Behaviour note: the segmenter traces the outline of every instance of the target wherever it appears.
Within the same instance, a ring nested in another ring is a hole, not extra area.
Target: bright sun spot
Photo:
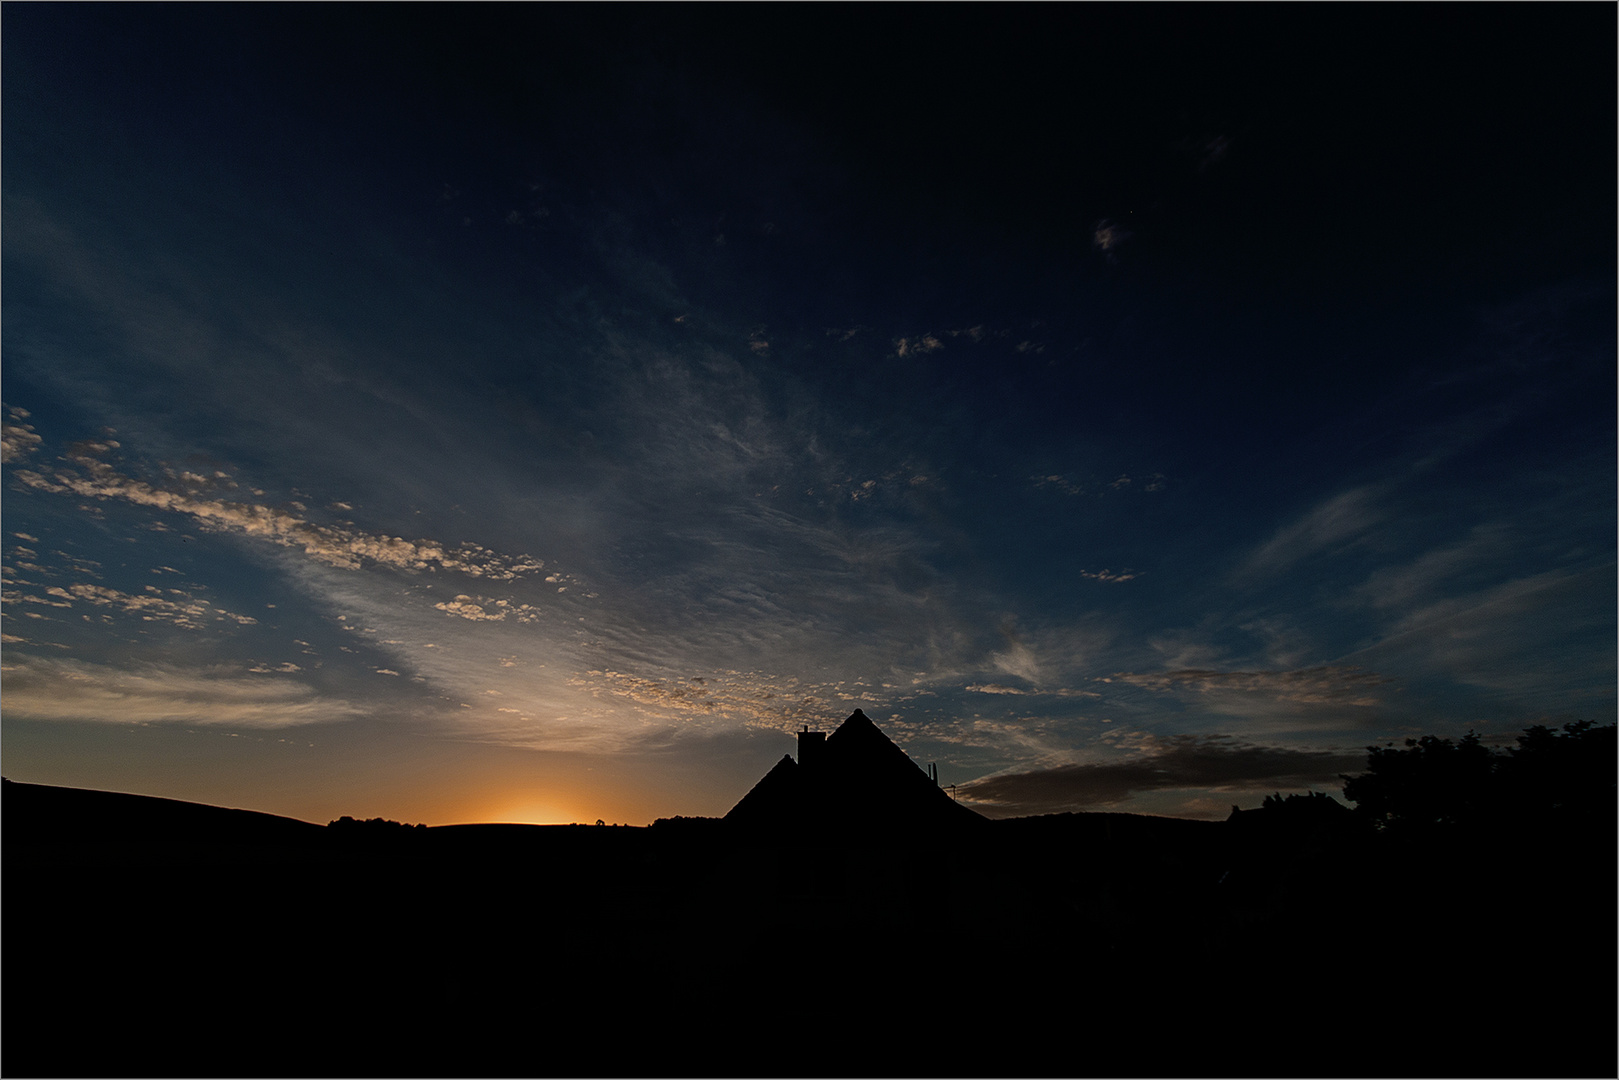
[[[523,800],[498,805],[485,820],[496,823],[541,824],[566,824],[584,821],[577,813],[558,804],[532,800]]]

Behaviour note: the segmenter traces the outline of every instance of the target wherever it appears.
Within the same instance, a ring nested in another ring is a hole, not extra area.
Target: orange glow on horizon
[[[580,809],[591,805],[595,800],[581,800],[573,792],[551,788],[537,790],[529,785],[520,784],[502,788],[476,790],[463,793],[461,798],[450,797],[441,802],[435,817],[443,824],[529,824],[544,825],[594,822],[602,813]]]
[[[485,823],[507,823],[547,825],[551,824],[594,823],[594,817],[588,821],[577,812],[557,802],[526,799],[518,799],[503,803],[489,804],[489,809],[477,815],[476,820]]]

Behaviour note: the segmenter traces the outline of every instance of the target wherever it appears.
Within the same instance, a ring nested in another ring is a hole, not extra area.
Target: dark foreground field
[[[925,839],[890,833],[741,835],[714,821],[669,821],[647,828],[567,826],[331,827],[163,800],[11,783],[4,784],[4,1075],[596,1075],[1615,1076],[1615,863],[1612,831],[1401,849],[1356,832],[1254,818],[1215,824],[1097,813],[1022,819]]]

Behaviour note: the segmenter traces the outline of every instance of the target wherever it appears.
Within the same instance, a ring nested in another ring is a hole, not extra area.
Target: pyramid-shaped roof
[[[790,754],[786,754],[727,814],[725,820],[745,822],[770,820],[782,805],[795,803],[798,799],[799,779],[799,768]]]
[[[786,756],[725,816],[728,822],[758,828],[931,828],[983,822],[983,817],[955,802],[858,708],[828,738],[806,764]]]

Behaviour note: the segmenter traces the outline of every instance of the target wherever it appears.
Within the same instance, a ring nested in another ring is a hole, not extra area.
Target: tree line
[[[1405,740],[1404,747],[1369,747],[1366,771],[1356,776],[1342,775],[1344,798],[1353,802],[1355,815],[1379,833],[1411,837],[1486,829],[1491,831],[1574,827],[1614,821],[1616,791],[1616,752],[1619,748],[1619,727],[1581,720],[1564,724],[1559,731],[1540,724],[1527,728],[1512,747],[1490,747],[1473,731],[1456,741],[1432,736]]]

